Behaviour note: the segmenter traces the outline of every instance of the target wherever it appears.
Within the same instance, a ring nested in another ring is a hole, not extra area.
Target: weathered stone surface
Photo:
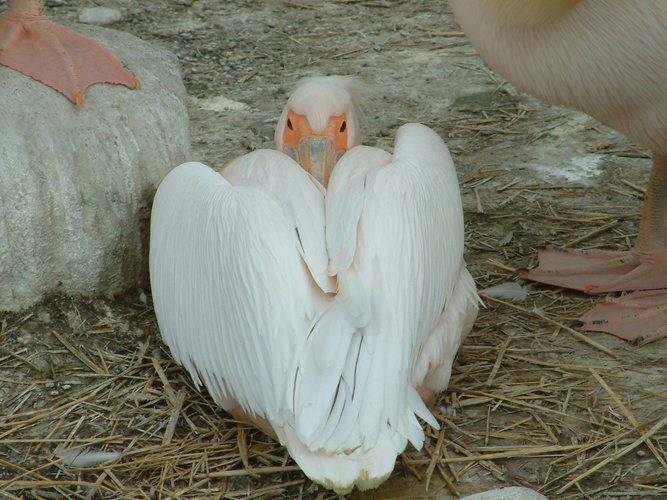
[[[0,310],[18,310],[34,304],[46,293],[61,292],[76,295],[113,294],[133,286],[146,267],[145,252],[148,208],[157,185],[169,170],[190,157],[190,142],[185,92],[175,55],[152,46],[129,34],[91,26],[76,26],[77,31],[97,39],[113,50],[142,81],[142,90],[131,90],[121,86],[95,85],[86,91],[83,109],[79,111],[61,94],[10,69],[0,66]]]

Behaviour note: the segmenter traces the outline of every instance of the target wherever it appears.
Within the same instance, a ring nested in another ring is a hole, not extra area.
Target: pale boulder
[[[56,292],[87,296],[118,293],[135,285],[146,269],[147,221],[150,204],[157,185],[170,170],[190,157],[190,140],[185,91],[176,57],[129,34],[91,26],[76,26],[77,31],[94,38],[113,50],[141,80],[142,90],[131,90],[121,86],[95,85],[87,90],[83,108],[79,111],[61,94],[10,69],[0,66],[0,215],[0,310],[19,310],[38,302],[45,294]]]

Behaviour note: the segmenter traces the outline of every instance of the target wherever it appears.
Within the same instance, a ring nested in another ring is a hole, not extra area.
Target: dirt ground
[[[194,159],[216,166],[258,147],[271,147],[275,121],[296,80],[312,74],[353,74],[367,81],[373,90],[365,130],[365,143],[390,149],[394,132],[405,121],[427,123],[447,141],[457,166],[465,208],[467,260],[479,288],[517,279],[515,269],[534,265],[535,250],[547,243],[627,250],[635,237],[650,160],[644,150],[584,115],[543,104],[512,87],[484,66],[456,25],[445,1],[338,0],[324,1],[105,0],[101,2],[47,1],[52,18],[71,25],[81,8],[95,4],[121,9],[124,19],[113,26],[177,53],[189,95]],[[0,494],[12,498],[259,498],[337,498],[306,479],[278,444],[256,431],[236,423],[193,388],[185,372],[173,363],[160,340],[148,289],[136,289],[122,297],[86,300],[56,296],[21,314],[0,315]],[[450,390],[439,398],[434,411],[443,429],[428,431],[424,450],[409,449],[398,461],[392,478],[376,492],[350,495],[359,498],[452,498],[505,484],[527,485],[553,498],[667,497],[667,429],[653,425],[665,415],[667,403],[667,339],[640,348],[603,334],[586,335],[594,344],[583,342],[567,325],[594,302],[586,295],[530,284],[528,300],[517,304],[489,300],[456,360]],[[83,469],[63,464],[59,452],[74,447],[123,453],[119,460]]]

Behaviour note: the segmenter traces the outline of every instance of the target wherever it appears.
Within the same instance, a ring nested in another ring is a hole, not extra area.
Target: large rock
[[[143,83],[141,91],[108,85],[94,85],[86,91],[84,107],[79,111],[61,94],[10,69],[0,66],[0,310],[18,310],[34,304],[47,293],[56,292],[79,295],[113,294],[134,286],[146,267],[145,246],[146,216],[156,187],[169,170],[190,157],[190,142],[185,90],[182,82],[176,57],[165,50],[152,46],[129,34],[97,27],[76,26],[77,30],[100,41],[115,52]]]
[[[529,488],[512,486],[508,486],[463,497],[461,500],[549,500],[545,496]]]

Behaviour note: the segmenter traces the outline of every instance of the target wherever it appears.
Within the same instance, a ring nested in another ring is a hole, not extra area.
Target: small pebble
[[[61,389],[65,390],[69,390],[71,387],[71,385],[69,384],[63,384],[62,386],[61,384]]]
[[[68,325],[72,330],[78,330],[82,324],[81,318],[77,312],[72,310],[68,310],[65,314]]]
[[[40,311],[38,314],[38,319],[40,322],[48,324],[51,323],[51,318],[49,313],[45,311]]]
[[[120,21],[122,17],[121,12],[115,9],[104,7],[89,7],[81,10],[78,18],[81,23],[99,25],[108,25]]]
[[[439,409],[440,409],[441,414],[446,417],[451,417],[456,415],[456,410],[454,406],[449,404],[445,404],[447,405],[441,405]]]
[[[646,456],[646,452],[643,450],[638,450],[636,453],[637,456],[641,458]]]
[[[52,396],[57,396],[59,395],[59,391],[57,390],[53,390],[49,392],[49,395]]]
[[[32,408],[36,410],[38,410],[44,408],[47,404],[47,400],[44,398],[40,398],[33,403]]]
[[[31,343],[33,338],[31,333],[27,332],[24,332],[22,336],[18,338],[18,340],[21,344],[26,345],[30,344]]]
[[[113,312],[110,306],[103,302],[103,301],[99,301],[95,304],[99,311],[104,313],[104,315],[108,318],[112,318],[113,316]]]
[[[143,305],[147,305],[147,298],[146,294],[142,291],[139,295],[139,300]]]

